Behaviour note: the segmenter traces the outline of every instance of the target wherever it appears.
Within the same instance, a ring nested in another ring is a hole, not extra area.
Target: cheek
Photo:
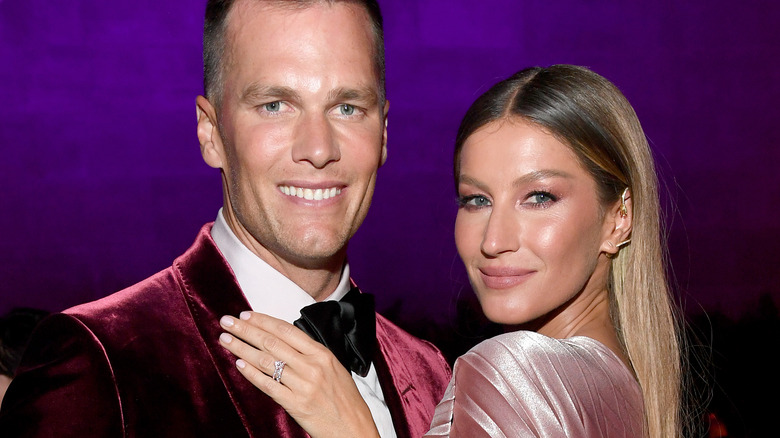
[[[456,217],[454,232],[456,247],[460,256],[467,265],[468,260],[482,251],[480,250],[482,239],[482,226],[477,216],[472,213],[466,213],[459,211]]]
[[[582,221],[572,221],[568,220],[549,224],[537,229],[535,241],[537,255],[545,261],[549,269],[559,272],[561,278],[581,275],[581,271],[588,271],[598,257],[599,251],[599,228]]]
[[[284,157],[286,144],[285,136],[277,132],[279,130],[268,130],[254,129],[238,137],[236,142],[232,146],[232,151],[228,154],[231,164],[256,178],[257,177],[265,174],[274,167],[285,163]]]
[[[523,234],[522,232],[523,245],[541,258],[556,258],[562,253],[566,254],[576,238],[577,234],[576,225],[562,217],[544,216],[534,216],[529,215],[523,222]]]
[[[358,175],[369,183],[373,183],[375,181],[377,172],[380,164],[381,149],[378,147],[375,149],[361,148],[356,151],[346,167],[353,169]],[[345,160],[345,153],[342,151],[342,160]]]
[[[368,137],[354,137],[348,140],[339,142],[341,152],[342,160],[347,167],[362,175],[373,179],[381,163],[380,162],[382,151],[381,142],[377,140],[375,135]]]

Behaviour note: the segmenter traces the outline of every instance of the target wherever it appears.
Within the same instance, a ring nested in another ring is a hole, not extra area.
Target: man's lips
[[[533,275],[536,271],[526,269],[511,267],[486,267],[479,267],[480,276],[484,285],[491,289],[507,289],[518,285],[524,282]]]

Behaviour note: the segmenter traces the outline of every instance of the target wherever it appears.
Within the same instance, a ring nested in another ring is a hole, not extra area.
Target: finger
[[[325,347],[298,328],[291,324],[283,320],[278,319],[265,314],[255,312],[245,311],[240,314],[240,320],[259,328],[268,333],[273,335],[291,347],[304,354],[313,354],[318,352]]]
[[[274,356],[258,349],[227,333],[220,334],[220,344],[229,351],[235,355],[241,360],[263,374],[270,378],[274,375],[276,368],[276,362],[281,360],[285,363],[282,374],[283,380],[273,383],[281,383],[294,391],[298,388],[306,386],[305,382],[302,382],[301,373],[295,365],[291,365],[285,360]],[[299,360],[293,359],[293,364],[298,364],[303,368],[306,364]]]
[[[220,323],[224,329],[257,348],[265,351],[282,360],[289,361],[295,358],[298,353],[309,355],[323,355],[329,351],[320,343],[312,339],[305,333],[293,325],[267,315],[254,312],[242,312],[239,319],[228,316],[221,318]]]
[[[276,336],[259,326],[245,320],[237,319],[229,316],[225,316],[220,319],[220,324],[226,331],[250,345],[271,355],[277,360],[283,360],[288,362],[296,358],[301,353],[282,339]]]
[[[219,338],[220,344],[229,351],[239,358],[251,364],[256,368],[268,375],[272,375],[274,370],[274,363],[277,359],[266,352],[258,349],[248,344],[228,333],[222,333]]]
[[[251,383],[288,411],[293,406],[293,393],[288,387],[276,381],[265,373],[244,360],[240,359],[236,361],[236,365],[240,373]]]
[[[300,389],[304,388],[307,380],[311,382],[319,382],[321,377],[335,373],[350,373],[327,347],[314,340],[301,330],[285,321],[264,314],[246,311],[240,314],[240,320],[232,320],[233,328],[238,332],[242,331],[261,340],[261,344],[250,343],[270,354],[277,359],[284,361],[295,368],[298,376],[302,380]]]

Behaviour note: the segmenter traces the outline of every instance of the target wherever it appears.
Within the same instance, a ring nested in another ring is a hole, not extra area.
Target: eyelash
[[[286,105],[284,101],[273,101],[271,102],[267,102],[262,104],[257,107],[260,112],[267,115],[274,117],[274,116],[278,116],[283,113],[284,105]],[[267,107],[274,104],[276,104],[280,107],[275,111],[270,111]]]
[[[354,104],[342,103],[335,106],[334,111],[336,111],[336,116],[350,119],[354,119],[363,117],[366,113],[365,109],[358,106]],[[345,108],[346,106],[352,110],[352,114],[342,114],[341,110]]]
[[[523,205],[527,205],[531,208],[548,208],[553,203],[557,202],[558,197],[546,191],[532,191],[526,195]],[[459,196],[457,199],[458,207],[467,209],[468,210],[477,210],[491,206],[491,201],[484,195],[477,194],[473,195]],[[484,199],[487,205],[474,205],[470,202],[480,198]],[[539,202],[528,202],[531,198],[544,197],[548,199]]]
[[[543,196],[549,199],[541,202],[524,202],[524,204],[530,205],[534,208],[547,208],[550,204],[555,202],[558,200],[557,196],[545,191],[533,191],[527,195],[525,199],[528,200],[535,197]]]
[[[359,117],[365,113],[365,110],[353,104],[343,103],[335,106],[334,110],[338,112],[338,117],[352,118]],[[283,101],[275,101],[262,104],[258,106],[259,111],[260,111],[271,116],[277,116],[285,112],[283,106],[287,104]],[[268,105],[279,104],[279,108],[275,111],[268,110]],[[352,114],[341,114],[339,111],[343,109],[352,109]]]
[[[487,205],[473,205],[469,203],[474,200],[479,198],[483,198],[488,204],[490,201],[486,196],[482,195],[467,195],[465,196],[460,196],[457,198],[458,208],[464,208],[468,210],[476,210],[489,206]]]

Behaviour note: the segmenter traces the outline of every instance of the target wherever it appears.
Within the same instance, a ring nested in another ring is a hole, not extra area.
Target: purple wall
[[[380,310],[400,299],[408,313],[450,318],[450,304],[459,292],[469,293],[451,236],[455,210],[450,153],[458,120],[472,100],[494,82],[525,66],[567,63],[587,65],[615,82],[633,103],[655,149],[673,206],[670,251],[680,289],[688,303],[737,314],[755,305],[760,294],[769,292],[780,301],[780,219],[778,100],[780,3],[769,1],[661,1],[642,6],[616,1],[384,0],[390,106],[389,161],[380,171],[375,201],[350,250],[354,277],[365,290],[376,293]],[[195,97],[201,90],[200,36],[204,1],[176,0],[136,2],[0,0],[0,183],[4,189],[0,197],[0,312],[21,304],[56,310],[114,292],[168,266],[173,258],[188,247],[202,223],[213,220],[221,203],[219,175],[201,161],[195,131]]]

